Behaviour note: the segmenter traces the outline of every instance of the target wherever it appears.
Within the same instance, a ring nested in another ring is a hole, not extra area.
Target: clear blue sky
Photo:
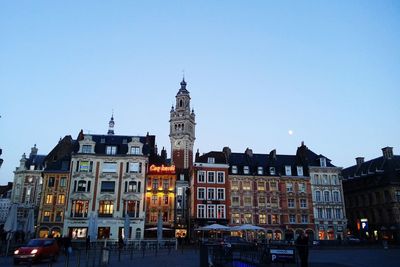
[[[345,167],[353,165],[357,156],[364,156],[366,160],[380,156],[382,147],[393,146],[396,154],[400,154],[400,1],[135,1],[0,1],[0,146],[3,150],[4,163],[0,171],[0,185],[10,181],[23,153],[29,154],[30,149],[36,142],[40,154],[47,154],[64,134],[76,137],[80,129],[94,133],[106,133],[111,112],[114,108],[116,134],[135,135],[156,134],[159,148],[166,145],[169,154],[169,112],[184,71],[197,117],[197,137],[195,148],[205,152],[229,146],[236,152],[243,152],[248,146],[256,153],[266,153],[275,148],[279,154],[294,154],[301,141],[305,141],[309,148],[330,158],[335,165]]]

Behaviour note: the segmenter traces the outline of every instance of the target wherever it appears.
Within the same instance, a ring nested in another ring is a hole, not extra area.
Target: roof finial
[[[113,115],[113,111],[112,109],[112,114],[111,118],[109,122],[109,126],[108,133],[106,134],[110,135],[114,135],[114,126],[115,124]]]

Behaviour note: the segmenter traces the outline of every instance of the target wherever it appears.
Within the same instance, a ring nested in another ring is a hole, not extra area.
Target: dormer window
[[[275,167],[270,167],[269,169],[270,175],[275,175],[276,171],[275,173]]]
[[[258,175],[263,175],[263,167],[258,167],[257,170]]]
[[[326,158],[320,158],[320,166],[322,167],[326,167]]]
[[[287,176],[291,176],[291,166],[287,165],[286,167],[285,165],[285,173]]]
[[[214,164],[215,162],[215,158],[211,157],[208,157],[208,163],[210,164]]]
[[[132,155],[140,155],[140,147],[136,146],[132,146],[130,151]]]
[[[244,166],[243,171],[244,174],[249,174],[249,166]]]
[[[301,166],[297,166],[297,175],[299,176],[303,176],[303,167]]]
[[[90,145],[82,145],[82,149],[81,151],[82,153],[86,153],[87,154],[92,153],[92,146]]]
[[[109,155],[116,155],[117,153],[117,147],[115,146],[106,146],[106,154]]]
[[[232,168],[232,174],[237,174],[238,172],[237,166],[235,165],[233,165]]]

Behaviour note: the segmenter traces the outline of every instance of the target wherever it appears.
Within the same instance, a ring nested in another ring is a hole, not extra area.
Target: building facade
[[[392,147],[386,147],[382,149],[383,156],[365,162],[363,157],[356,158],[356,165],[343,169],[342,173],[343,179],[343,186],[345,199],[349,233],[353,234],[363,239],[376,240],[380,240],[384,239],[399,243],[400,241],[400,156],[394,155]]]
[[[229,212],[230,200],[230,188],[228,178],[228,173],[229,165],[227,162],[226,156],[223,152],[213,151],[200,156],[197,152],[193,170],[194,170],[191,180],[191,208],[190,208],[192,227],[194,229],[207,225],[217,223],[217,224],[228,225],[230,216]]]
[[[43,180],[42,173],[44,169],[44,159],[46,156],[37,154],[38,150],[35,144],[32,148],[28,158],[23,154],[19,165],[14,172],[14,179],[11,197],[11,203],[18,203],[18,229],[22,231],[26,218],[27,218],[29,209],[34,209],[35,219],[35,226],[36,224],[41,197]]]
[[[265,238],[277,240],[292,240],[302,232],[306,232],[310,237],[310,239],[314,239],[315,233],[312,199],[310,180],[306,159],[302,157],[298,152],[296,156],[286,155],[277,155],[275,149],[268,154],[253,154],[252,150],[248,149],[243,153],[232,153],[228,147],[223,150],[227,155],[230,167],[229,171],[230,193],[231,201],[230,212],[231,216],[230,221],[231,225],[252,224],[260,226],[266,229],[266,234]]]
[[[343,240],[346,233],[347,223],[341,175],[341,168],[335,167],[328,158],[322,155],[317,155],[308,150],[309,167],[313,200],[315,224],[317,234],[315,239],[324,240]]]
[[[97,218],[97,239],[118,239],[120,235],[125,238],[140,239],[144,237],[145,211],[144,203],[145,185],[145,179],[148,166],[149,158],[155,151],[155,136],[124,136],[114,135],[114,120],[112,116],[109,126],[108,135],[92,135],[80,133],[78,139],[77,146],[72,155],[71,166],[71,174],[69,196],[64,222],[64,234],[76,239],[88,237],[88,218],[91,213]],[[130,232],[129,237],[125,237],[123,231],[125,216],[130,216]]]
[[[46,157],[44,161],[46,166],[43,173],[42,195],[38,218],[37,236],[42,238],[50,236],[59,237],[62,235],[64,220],[65,208],[68,198],[69,188],[71,155],[75,145],[75,140],[73,140],[71,136],[65,136],[53,149]]]

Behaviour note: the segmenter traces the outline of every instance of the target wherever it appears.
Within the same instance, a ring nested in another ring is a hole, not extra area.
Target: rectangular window
[[[260,191],[264,191],[265,189],[265,182],[257,182],[257,190]]]
[[[243,169],[243,173],[245,174],[249,174],[250,170],[249,172],[249,166],[244,166]]]
[[[131,153],[129,154],[134,155],[140,155],[140,147],[136,146],[132,146],[130,151]]]
[[[335,209],[335,218],[337,219],[341,219],[342,218],[342,214],[341,209]]]
[[[152,198],[152,203],[153,205],[157,205],[158,203],[158,196],[157,195],[153,195]]]
[[[55,183],[55,177],[49,177],[48,183],[48,187],[54,187]]]
[[[252,224],[253,222],[252,218],[252,214],[250,213],[245,213],[244,215],[244,219],[246,224]]]
[[[286,176],[291,176],[292,175],[291,172],[291,166],[287,166],[289,165],[285,166],[285,172]]]
[[[46,199],[45,203],[48,204],[52,204],[53,202],[53,195],[52,194],[48,194],[47,196],[46,194]]]
[[[243,181],[242,184],[243,190],[251,190],[251,185],[249,181]]]
[[[225,189],[223,188],[218,188],[217,191],[217,200],[225,200]]]
[[[169,188],[169,180],[163,180],[163,190],[168,190]]]
[[[113,181],[102,181],[101,184],[101,192],[105,192],[114,193],[115,186],[115,182]]]
[[[198,171],[198,183],[205,183],[205,172],[203,171]]]
[[[305,199],[300,199],[300,207],[303,208],[307,208],[307,200]]]
[[[43,220],[45,222],[49,222],[50,221],[51,213],[50,211],[44,211]]]
[[[207,172],[208,178],[208,183],[215,183],[215,172]]]
[[[128,201],[124,201],[124,210],[126,210],[127,214],[131,217],[135,218],[139,218],[140,212],[140,201],[134,201],[130,200]],[[125,217],[125,214],[124,215]]]
[[[332,219],[332,212],[331,208],[327,208],[326,211],[326,218],[328,219]]]
[[[259,224],[266,224],[267,222],[266,218],[266,214],[259,214]]]
[[[88,214],[88,211],[89,201],[75,200],[74,202],[73,200],[72,211],[72,217],[77,218],[86,218]]]
[[[273,191],[277,190],[277,183],[275,181],[271,181],[273,182],[270,182],[270,190]]]
[[[215,205],[207,205],[207,218],[213,218],[217,217],[215,215]]]
[[[301,215],[301,223],[308,223],[308,215]]]
[[[306,192],[306,187],[305,183],[300,183],[298,184],[299,188],[299,192],[304,193]]]
[[[275,208],[279,207],[278,203],[278,199],[276,197],[272,197],[271,200],[271,207]]]
[[[112,217],[113,213],[113,201],[99,201],[99,217]]]
[[[323,212],[322,208],[317,208],[317,214],[318,218],[322,219],[323,217]]]
[[[221,184],[225,183],[225,173],[223,172],[217,172],[217,183]]]
[[[238,213],[233,213],[232,216],[232,222],[235,224],[240,224],[240,214]]]
[[[317,202],[321,202],[321,192],[320,191],[316,191],[315,194],[316,203]]]
[[[237,174],[238,172],[237,166],[235,165],[233,165],[232,168],[232,174]]]
[[[339,192],[338,191],[334,191],[333,194],[333,201],[335,202],[339,202]]]
[[[83,145],[82,148],[82,153],[86,153],[87,154],[92,153],[92,146],[90,145]]]
[[[168,195],[164,195],[163,198],[163,203],[166,205],[168,205],[169,201],[169,199]]]
[[[258,206],[263,207],[264,207],[266,203],[265,202],[265,197],[259,197],[258,200]]]
[[[297,175],[299,176],[303,176],[303,167],[301,166],[297,166]]]
[[[295,203],[294,199],[288,199],[288,207],[291,208],[295,208]]]
[[[67,185],[67,178],[66,177],[62,177],[60,180],[60,187],[66,187]]]
[[[214,164],[215,162],[215,158],[211,157],[208,157],[207,162],[210,164]]]
[[[263,175],[263,167],[258,167],[257,170],[258,175]]]
[[[58,222],[62,222],[63,218],[63,211],[56,211],[55,217],[55,221]]]
[[[105,173],[116,173],[117,171],[117,163],[115,162],[104,162],[102,166],[102,172]]]
[[[157,179],[153,179],[152,184],[152,189],[154,190],[158,190],[158,180]]]
[[[215,198],[215,189],[213,188],[207,188],[207,200],[214,200]]]
[[[78,171],[81,172],[92,172],[93,167],[93,163],[92,161],[88,162],[90,161],[80,161],[78,165]]]
[[[141,163],[137,162],[129,162],[129,172],[132,173],[141,173]]]
[[[296,215],[292,214],[290,214],[289,217],[289,223],[296,223]]]
[[[58,194],[57,203],[58,204],[65,204],[65,195],[64,194],[60,194],[59,196]]]
[[[239,182],[237,181],[232,181],[231,184],[231,190],[239,190]]]
[[[326,167],[326,158],[320,158],[320,167]]]
[[[244,202],[244,206],[252,206],[252,198],[247,196],[246,196],[243,198]]]
[[[197,199],[200,200],[205,200],[205,188],[198,188],[197,191]]]
[[[232,199],[232,206],[238,206],[239,204],[239,197],[235,196],[233,196]]]
[[[276,174],[275,169],[275,167],[270,167],[269,169],[270,175],[275,175]]]
[[[109,155],[116,155],[117,153],[117,147],[115,146],[106,146],[106,154]]]
[[[287,192],[293,192],[293,183],[289,182],[291,183],[287,182],[286,184],[286,188]]]
[[[200,218],[206,218],[205,213],[205,205],[201,204],[198,204],[197,207],[197,217]]]
[[[227,218],[225,216],[225,205],[217,205],[217,219],[223,219]]]
[[[278,215],[274,214],[272,214],[271,217],[271,223],[274,224],[278,224],[279,222]]]

